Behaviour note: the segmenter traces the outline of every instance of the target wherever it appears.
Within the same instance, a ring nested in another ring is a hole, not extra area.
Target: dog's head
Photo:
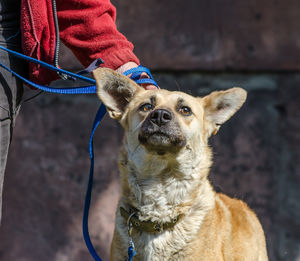
[[[131,151],[140,145],[148,153],[163,156],[167,154],[174,155],[186,150],[200,151],[206,143],[209,136],[216,134],[221,125],[226,121],[239,109],[246,99],[246,91],[240,88],[234,88],[224,91],[218,91],[202,98],[196,97],[180,92],[172,92],[165,90],[145,90],[127,77],[119,74],[109,69],[101,68],[94,71],[94,76],[97,83],[97,92],[99,97],[106,106],[108,112],[111,118],[118,120],[125,130],[126,143]]]

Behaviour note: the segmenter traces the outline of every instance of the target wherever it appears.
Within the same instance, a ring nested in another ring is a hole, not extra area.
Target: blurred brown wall
[[[214,90],[240,86],[248,90],[248,100],[241,110],[211,139],[215,161],[210,177],[216,189],[244,200],[254,209],[262,223],[266,234],[270,260],[296,261],[300,259],[300,166],[300,2],[296,0],[247,0],[243,1],[231,0],[150,1],[142,0],[114,0],[118,13],[117,26],[135,45],[135,50],[142,63],[152,69],[155,77],[161,87],[171,90],[181,90],[197,95],[204,95]],[[9,157],[4,186],[3,220],[0,229],[0,261],[70,261],[92,260],[86,249],[81,232],[82,209],[89,169],[88,146],[89,133],[98,104],[97,98],[93,96],[80,96],[72,97],[44,94],[33,100],[24,104],[18,118]],[[107,117],[97,131],[95,138],[96,161],[95,168],[95,181],[90,218],[90,231],[97,250],[104,260],[108,260],[110,243],[114,224],[114,213],[120,191],[117,164],[117,151],[122,139],[122,131],[118,125]],[[68,50],[62,49],[61,66],[76,71],[80,66]],[[32,95],[34,91],[26,90],[26,97]],[[66,84],[61,82],[55,85]]]

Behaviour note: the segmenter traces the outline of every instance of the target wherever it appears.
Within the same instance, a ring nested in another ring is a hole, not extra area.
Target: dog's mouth
[[[186,139],[181,130],[180,125],[174,116],[174,114],[169,110],[160,108],[152,111],[147,117],[144,121],[140,129],[138,138],[140,143],[149,151],[162,155],[166,153],[175,153],[185,146],[186,142]]]
[[[154,152],[155,152],[160,155],[164,155],[166,153],[174,153],[178,152],[181,148],[185,146],[186,142],[185,138],[179,133],[175,130],[171,131],[161,130],[154,130],[142,128],[140,131],[138,138],[141,144],[145,146],[147,150]]]

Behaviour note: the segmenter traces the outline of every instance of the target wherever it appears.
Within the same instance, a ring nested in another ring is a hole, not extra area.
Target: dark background
[[[197,95],[203,95],[215,90],[241,86],[249,92],[247,102],[237,114],[210,140],[214,150],[214,164],[210,178],[215,187],[229,195],[243,199],[255,210],[265,230],[270,260],[300,261],[300,192],[299,188],[300,172],[300,0],[193,0],[187,1],[171,0],[115,0],[118,12],[117,26],[135,45],[135,51],[142,63],[150,68],[161,87],[171,90],[180,90]],[[69,261],[92,260],[85,246],[81,231],[82,210],[89,169],[88,140],[93,118],[99,103],[95,96],[64,96],[44,94],[24,104],[17,121],[9,157],[4,186],[4,200],[2,225],[0,229],[0,260],[7,261]],[[90,232],[98,252],[107,261],[114,223],[114,214],[120,191],[117,164],[117,151],[122,139],[122,131],[117,123],[106,117],[95,135],[96,159],[95,181],[90,218]],[[81,67],[69,51],[63,50],[60,58],[62,67],[76,71]],[[35,93],[27,89],[26,98]]]

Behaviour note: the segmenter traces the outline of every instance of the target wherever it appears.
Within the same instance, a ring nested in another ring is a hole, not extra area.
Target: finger
[[[155,90],[159,88],[159,87],[154,86],[156,85],[151,85],[147,84],[149,85],[145,84],[140,85],[145,89],[148,90]]]

